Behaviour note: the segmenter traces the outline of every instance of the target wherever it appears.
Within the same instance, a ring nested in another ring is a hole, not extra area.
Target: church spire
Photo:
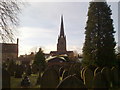
[[[60,32],[60,36],[64,36],[64,27],[63,18],[63,14],[61,17],[61,23]]]

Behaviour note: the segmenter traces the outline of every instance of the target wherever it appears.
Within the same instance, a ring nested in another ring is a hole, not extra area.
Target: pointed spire
[[[61,15],[61,23],[60,32],[60,36],[64,36],[64,26],[63,19],[63,15]]]

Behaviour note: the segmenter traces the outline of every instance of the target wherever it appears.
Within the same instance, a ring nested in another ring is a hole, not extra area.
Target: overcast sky
[[[45,53],[49,53],[51,51],[55,51],[57,47],[57,44],[58,36],[60,32],[60,18],[63,13],[64,20],[64,24],[65,32],[67,39],[67,50],[70,50],[77,51],[80,53],[81,53],[84,41],[85,33],[84,35],[85,29],[84,29],[86,25],[88,6],[89,8],[89,3],[87,2],[29,2],[22,11],[21,15],[20,16],[20,25],[18,29],[19,30],[19,34],[18,36],[20,40],[19,43],[19,55],[23,54],[27,54],[31,52],[36,50],[36,47],[41,47],[43,48]],[[118,6],[117,2],[110,2],[107,4],[111,5],[112,13],[113,13],[112,17],[114,21],[115,32],[116,31],[118,31],[118,24],[117,26],[118,18]],[[117,42],[117,32],[115,35],[116,40]]]

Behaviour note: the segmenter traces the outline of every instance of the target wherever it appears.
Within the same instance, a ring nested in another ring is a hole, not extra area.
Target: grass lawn
[[[11,77],[11,88],[21,88],[21,82],[22,78],[17,78]],[[38,75],[36,74],[31,74],[33,75],[29,76],[31,84],[31,88],[39,88],[39,86],[35,85],[37,80]]]

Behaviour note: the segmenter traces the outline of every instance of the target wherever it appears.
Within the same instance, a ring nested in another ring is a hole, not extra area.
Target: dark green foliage
[[[115,64],[115,49],[114,49],[116,45],[114,37],[114,33],[115,33],[113,25],[113,20],[111,18],[112,13],[110,9],[110,5],[109,7],[106,2],[90,2],[90,5],[88,13],[88,19],[87,24],[85,30],[86,28],[85,35],[86,33],[85,40],[85,41],[83,49],[83,63],[86,65],[93,65],[102,67],[107,66],[111,66]]]
[[[38,73],[39,69],[37,65],[36,64],[32,64],[32,73],[34,74]]]
[[[8,66],[6,62],[2,62],[2,67],[3,69],[7,69]]]
[[[103,77],[101,73],[102,72],[98,72],[94,77],[93,82],[93,86],[94,90],[108,90],[107,85],[104,79],[103,78]]]
[[[68,71],[66,70],[64,70],[62,76],[62,80],[68,76]]]
[[[45,60],[45,56],[41,48],[40,48],[36,55],[35,54],[34,63],[33,64],[37,65],[37,66],[39,69],[39,71],[44,71],[46,64]]]
[[[56,88],[59,83],[60,80],[59,77],[58,73],[52,68],[48,69],[43,73],[41,80],[41,88]]]
[[[22,80],[21,82],[21,86],[25,88],[30,87],[30,80],[28,76],[25,76]]]
[[[37,79],[36,85],[41,85],[41,76],[40,73]]]
[[[8,68],[7,69],[11,76],[14,76],[15,69],[16,65],[14,60],[11,60],[8,65]]]
[[[87,90],[83,82],[74,76],[75,75],[71,75],[65,78],[65,79],[61,81],[57,87],[57,90],[59,90],[61,88],[82,88],[79,90]]]
[[[3,68],[2,71],[2,87],[3,89],[8,88],[10,88],[10,75],[8,71]]]
[[[94,75],[92,70],[88,68],[86,68],[83,73],[83,78],[84,84],[85,84],[87,88],[94,88],[92,87],[93,85],[93,79]]]
[[[22,65],[16,65],[15,78],[22,78],[23,73],[23,69]]]
[[[26,71],[26,75],[28,76],[32,74],[32,70],[31,65],[28,65]]]

